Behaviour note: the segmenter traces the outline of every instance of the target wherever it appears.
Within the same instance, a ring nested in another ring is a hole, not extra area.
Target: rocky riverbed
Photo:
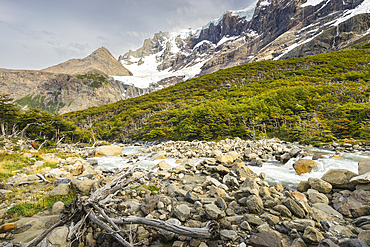
[[[149,226],[141,225],[124,225],[121,230],[140,246],[318,246],[366,246],[370,244],[370,221],[365,220],[370,213],[370,159],[359,160],[357,173],[342,169],[331,169],[320,178],[310,178],[295,187],[265,181],[266,173],[257,174],[250,169],[251,166],[261,166],[268,160],[274,158],[284,163],[295,157],[294,170],[301,175],[315,170],[315,159],[303,159],[306,154],[301,148],[283,143],[278,140],[246,141],[238,139],[216,142],[168,142],[142,149],[142,156],[149,160],[160,160],[157,165],[151,168],[143,169],[135,175],[141,177],[113,195],[115,202],[108,207],[114,218],[137,217],[160,220],[176,224],[196,228],[203,228],[211,220],[217,221],[220,228],[215,239],[201,239],[183,236]],[[88,198],[90,194],[113,180],[120,168],[110,170],[97,166],[93,160],[87,158],[103,156],[121,156],[122,145],[103,145],[96,148],[78,148],[66,145],[60,147],[60,152],[78,153],[85,158],[74,158],[60,159],[56,153],[44,157],[45,161],[52,161],[58,164],[57,169],[45,168],[36,175],[30,175],[31,171],[41,165],[39,160],[27,169],[10,178],[2,184],[2,194],[10,193],[17,188],[27,188],[36,184],[47,184],[46,180],[53,180],[51,191],[43,192],[52,195],[68,194],[72,189]],[[5,224],[0,227],[0,237],[5,242],[27,242],[35,237],[58,220],[64,204],[58,201],[50,210],[45,210],[31,217],[22,217],[17,222],[6,216],[6,211],[17,204],[26,202],[27,198],[0,203]],[[114,238],[92,222],[88,222],[88,229],[79,240],[73,242],[71,246],[120,246]],[[47,244],[55,246],[70,246],[67,238],[70,226],[64,225],[54,230],[47,238]],[[336,146],[341,152],[366,151],[367,147],[361,145],[355,146]],[[177,167],[172,167],[165,160],[169,156],[177,159]],[[140,157],[136,154],[128,157],[131,161],[129,165],[137,162]],[[203,157],[202,162],[194,162],[194,159]]]

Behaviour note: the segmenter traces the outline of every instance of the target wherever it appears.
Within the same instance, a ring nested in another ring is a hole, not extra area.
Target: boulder
[[[318,166],[317,162],[312,160],[306,159],[299,159],[298,161],[293,164],[293,167],[297,173],[299,175],[313,171],[317,170],[317,166]]]
[[[290,230],[295,229],[298,231],[302,232],[308,227],[313,227],[315,226],[315,222],[313,220],[309,219],[295,219],[297,220],[287,221],[283,221],[284,226]]]
[[[91,188],[96,181],[94,180],[89,179],[85,179],[81,180],[76,178],[72,180],[71,185],[72,187],[84,194],[89,194]]]
[[[313,227],[312,226],[308,226],[304,231],[303,236],[302,236],[305,242],[310,243],[318,243],[323,239],[324,239],[323,235],[317,230]]]
[[[257,234],[251,235],[249,242],[250,245],[257,247],[282,247],[283,245],[277,233],[276,233],[272,231],[264,231]]]
[[[298,238],[294,239],[294,240],[291,246],[289,247],[307,247],[307,246],[302,238]]]
[[[305,211],[292,199],[288,197],[283,200],[282,201],[283,205],[284,205],[296,216],[300,218],[304,218],[305,216]]]
[[[300,182],[297,187],[297,190],[300,192],[306,192],[310,187],[310,185],[308,181],[303,181],[304,180],[300,181]]]
[[[368,247],[368,245],[364,242],[360,240],[356,239],[348,239],[350,240],[343,241],[338,244],[339,247]]]
[[[321,193],[320,194],[317,190],[309,189],[307,192],[309,199],[309,200],[312,204],[317,203],[322,203],[329,204],[329,200],[325,194]]]
[[[282,205],[277,205],[273,207],[273,211],[274,210],[280,213],[281,215],[281,216],[290,218],[292,217],[292,213],[291,212],[286,206]]]
[[[185,221],[189,219],[190,217],[190,208],[185,204],[179,204],[181,205],[177,205],[174,210],[174,215],[181,221]]]
[[[355,211],[360,207],[365,205],[370,206],[370,191],[357,190],[353,192],[352,192],[348,190],[344,190],[334,194],[332,202],[335,209],[342,214],[346,216],[353,217],[354,217],[353,212],[357,212]]]
[[[207,204],[203,207],[205,208],[206,217],[209,219],[217,219],[222,213],[223,215],[223,211],[218,208],[215,204]]]
[[[260,213],[264,208],[263,207],[263,203],[262,199],[258,196],[254,195],[250,195],[252,196],[249,196],[246,202],[246,205],[249,211],[250,212],[256,214]]]
[[[107,146],[101,146],[96,149],[95,153],[95,157],[110,156],[117,156],[122,154],[122,148],[115,145],[111,145]]]
[[[53,196],[60,195],[67,195],[69,192],[70,188],[69,184],[63,183],[60,184],[53,189],[53,190],[49,192],[49,195]]]
[[[361,160],[360,160],[358,164],[358,174],[360,175],[370,172],[370,158],[366,158]]]
[[[361,232],[360,232],[358,236],[358,240],[360,240],[364,242],[368,245],[370,246],[370,230],[365,230]]]
[[[311,187],[319,192],[324,193],[330,193],[332,189],[332,185],[329,183],[321,179],[317,178],[309,178],[308,180],[309,184]]]
[[[345,169],[331,169],[323,175],[321,179],[331,184],[333,189],[345,189],[354,190],[355,186],[351,183],[350,184],[350,179],[356,176],[357,176],[357,174]]]
[[[237,239],[238,238],[238,234],[233,230],[221,230],[220,232],[220,236],[221,240],[229,241],[233,241]]]
[[[51,245],[56,246],[69,246],[69,242],[67,242],[67,237],[69,230],[67,226],[63,226],[55,229],[48,237],[48,241]]]
[[[223,163],[230,164],[234,162],[234,160],[233,156],[229,155],[220,155],[216,156],[217,161],[221,163]]]
[[[54,203],[51,210],[51,214],[54,215],[59,215],[63,209],[64,207],[64,203],[60,201],[59,201],[55,203]]]
[[[154,169],[157,168],[161,171],[167,171],[172,169],[172,168],[166,161],[162,160],[163,161],[160,161],[157,165],[153,167]]]
[[[350,183],[351,183],[355,185],[362,184],[366,184],[370,183],[370,172],[366,172],[368,173],[365,173],[361,175],[353,177],[350,179]]]
[[[343,215],[334,209],[330,206],[324,203],[315,203],[311,206],[314,208],[316,208],[326,213],[337,217],[341,219],[343,219]]]
[[[319,247],[337,247],[339,246],[332,241],[333,240],[328,239],[324,239],[322,240],[321,240],[318,246]]]

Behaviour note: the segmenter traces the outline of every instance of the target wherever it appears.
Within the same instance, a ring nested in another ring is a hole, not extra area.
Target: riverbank
[[[369,243],[369,234],[370,224],[353,222],[356,218],[369,215],[370,183],[366,175],[370,170],[369,160],[364,159],[357,164],[358,173],[339,169],[332,169],[321,178],[309,178],[309,174],[317,168],[314,163],[319,157],[302,159],[309,154],[300,147],[275,140],[266,140],[254,142],[237,139],[218,142],[167,142],[141,149],[141,154],[121,155],[123,145],[115,146],[104,145],[96,148],[84,148],[65,145],[60,148],[60,152],[78,155],[85,158],[72,157],[64,159],[58,158],[58,154],[50,154],[47,159],[52,160],[58,164],[56,168],[44,168],[34,175],[27,169],[7,180],[3,185],[11,195],[14,189],[32,191],[37,184],[48,185],[43,193],[50,196],[67,195],[76,192],[82,194],[86,200],[98,189],[108,184],[122,171],[143,160],[155,161],[156,165],[150,168],[141,167],[133,176],[139,177],[113,195],[114,201],[108,208],[113,218],[129,218],[142,217],[148,219],[156,219],[194,228],[202,228],[211,220],[215,220],[220,228],[215,237],[211,239],[192,238],[178,235],[149,226],[142,225],[120,226],[123,231],[130,231],[132,240],[142,246],[276,246],[335,245],[346,246],[350,243],[362,244],[361,240]],[[57,220],[64,204],[59,202],[50,210],[43,210],[34,216],[17,218],[6,214],[9,209],[26,202],[27,198],[22,201],[3,201],[1,205],[5,224],[0,228],[3,232],[0,236],[6,241],[26,242],[36,236]],[[293,159],[298,159],[293,165],[293,170],[307,174],[308,179],[303,180],[296,188],[265,180],[269,175],[265,173],[256,173],[251,169],[262,165],[272,159],[287,163]],[[111,235],[95,225],[87,221],[87,232],[76,242],[77,246],[114,246],[117,242]],[[124,158],[130,161],[120,168],[110,170],[97,166],[92,157],[106,155]],[[48,243],[57,246],[67,246],[68,224],[55,229],[48,238]],[[166,163],[168,157],[175,159],[176,166]],[[359,146],[358,152],[365,152],[367,147]],[[29,183],[42,176],[45,180]],[[193,160],[203,158],[198,163]],[[37,165],[35,161],[30,167]]]

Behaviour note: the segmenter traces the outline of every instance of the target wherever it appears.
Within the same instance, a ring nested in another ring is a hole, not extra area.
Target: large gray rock
[[[321,193],[320,194],[317,190],[309,189],[307,192],[309,200],[312,204],[317,203],[322,203],[329,204],[329,200],[325,194]]]
[[[292,213],[291,212],[286,206],[282,205],[277,205],[273,207],[273,209],[281,214],[281,216],[286,217],[292,218],[290,217],[292,217]]]
[[[63,209],[64,207],[64,203],[60,201],[57,202],[53,204],[55,205],[53,205],[51,210],[51,214],[55,215],[59,215]]]
[[[284,205],[296,216],[300,218],[304,218],[305,216],[306,215],[304,210],[292,199],[288,197],[289,198],[286,198],[282,201],[283,205]]]
[[[85,179],[81,180],[76,178],[77,179],[73,179],[71,183],[72,187],[84,194],[89,194],[90,191],[93,185],[96,181],[94,180],[89,179]]]
[[[209,219],[217,219],[222,213],[223,215],[223,211],[218,208],[215,204],[207,204],[203,207],[205,208],[206,216]]]
[[[238,234],[233,230],[221,230],[220,233],[221,240],[230,241],[230,240],[233,241],[237,239],[238,238]]]
[[[294,239],[294,240],[291,246],[289,247],[305,247],[307,246],[302,238],[298,238]]]
[[[96,149],[95,153],[95,157],[108,156],[117,156],[121,154],[122,154],[122,148],[119,147],[115,145],[112,145],[108,146],[101,146]]]
[[[308,227],[314,227],[315,225],[315,221],[308,219],[295,219],[297,220],[287,221],[283,221],[284,226],[290,230],[295,229],[302,232],[303,231]]]
[[[360,240],[356,239],[349,239],[351,240],[347,240],[339,243],[339,247],[368,247],[368,245],[364,242]]]
[[[51,191],[48,193],[52,196],[61,195],[68,195],[69,191],[70,191],[70,187],[69,184],[60,184],[57,186]]]
[[[370,172],[370,158],[365,158],[367,159],[363,159],[359,161],[358,166],[358,174],[360,175]]]
[[[343,215],[334,209],[330,206],[324,203],[316,203],[311,206],[314,208],[316,208],[326,213],[337,217],[341,219],[343,219]]]
[[[258,214],[259,213],[263,210],[263,203],[262,199],[258,196],[256,195],[253,195],[249,196],[246,202],[246,205],[250,213]]]
[[[308,180],[309,184],[311,187],[319,192],[324,193],[330,193],[332,189],[332,185],[329,183],[321,179],[317,178],[309,178]]]
[[[257,247],[282,247],[283,245],[279,237],[275,232],[271,231],[265,231],[257,234],[251,235],[249,242],[250,245]]]
[[[310,243],[318,243],[323,239],[324,239],[323,235],[317,230],[313,227],[309,226],[304,230],[303,236],[302,236],[305,242]]]
[[[325,173],[321,179],[331,184],[333,189],[345,189],[354,190],[355,186],[351,183],[350,184],[350,179],[356,176],[357,176],[357,174],[345,169],[332,169]]]
[[[69,242],[67,242],[67,237],[69,230],[67,226],[63,226],[55,229],[48,237],[48,242],[53,245],[62,247],[65,246],[69,246]]]
[[[370,172],[368,172],[361,175],[357,176],[356,176],[350,179],[350,182],[355,185],[362,184],[366,184],[370,183]]]
[[[353,192],[346,190],[334,194],[332,202],[333,202],[333,206],[337,211],[346,216],[353,217],[357,216],[358,213],[353,213],[356,212],[360,207],[365,206],[370,206],[370,191],[357,190]]]
[[[190,208],[185,204],[180,204],[175,207],[174,212],[175,216],[181,221],[185,221],[190,218]]]
[[[364,242],[368,245],[370,246],[370,230],[365,230],[361,232],[360,232],[358,236],[358,240],[360,240]]]

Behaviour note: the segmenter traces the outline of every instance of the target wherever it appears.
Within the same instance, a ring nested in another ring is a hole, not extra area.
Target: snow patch
[[[249,21],[253,18],[254,13],[256,6],[258,2],[259,1],[255,1],[246,8],[242,10],[232,11],[231,10],[231,15],[234,16],[238,16],[242,18],[245,17],[246,20]]]
[[[344,12],[344,15],[340,18],[338,18],[336,22],[335,21],[334,26],[336,26],[343,22],[344,22],[353,17],[357,15],[366,13],[370,13],[370,0],[364,0],[363,2],[354,9],[350,10]]]
[[[238,36],[226,37],[225,35],[217,44],[216,46],[218,47],[219,46],[222,44],[223,44],[229,41],[233,41],[239,38]]]
[[[301,5],[302,9],[304,7],[311,6],[315,6],[319,4],[325,0],[308,0],[307,2]]]
[[[286,54],[295,48],[304,44],[311,41],[312,40],[316,37],[320,35],[323,31],[321,31],[321,32],[306,40],[301,43],[295,43],[292,45],[286,48],[284,52],[277,57],[276,56],[273,60],[275,61],[278,60]]]

